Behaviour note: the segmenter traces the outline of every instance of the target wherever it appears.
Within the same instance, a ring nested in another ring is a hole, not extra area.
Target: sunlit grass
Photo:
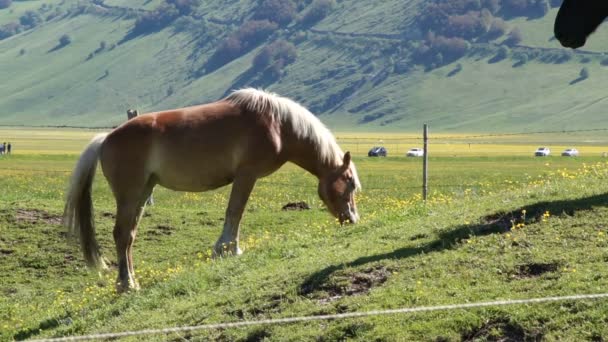
[[[430,196],[426,203],[421,198],[421,159],[400,157],[379,158],[355,157],[364,190],[356,196],[362,220],[357,226],[341,227],[327,213],[316,192],[316,179],[292,164],[257,183],[242,221],[241,246],[245,253],[242,257],[211,260],[211,249],[220,232],[230,187],[203,193],[173,192],[159,187],[154,193],[156,204],[145,211],[135,246],[136,275],[142,288],[141,292],[118,296],[114,290],[115,268],[99,275],[86,269],[76,243],[67,238],[58,223],[68,178],[79,152],[75,147],[67,154],[17,153],[0,158],[0,272],[6,276],[0,286],[0,339],[6,339],[114,331],[250,319],[403,307],[562,294],[598,292],[608,275],[603,266],[603,251],[607,246],[604,213],[591,201],[589,215],[563,213],[584,203],[575,203],[607,191],[608,161],[598,156],[577,158],[517,156],[432,156],[430,167]],[[482,311],[468,314],[422,315],[406,319],[393,318],[360,320],[370,329],[358,332],[355,339],[368,340],[373,336],[418,340],[426,336],[444,336],[453,339],[462,334],[464,328],[495,317],[496,311]],[[94,184],[97,233],[105,258],[115,262],[112,235],[114,200],[100,172]],[[342,276],[375,268],[384,266],[390,275],[385,284],[375,286],[368,294],[329,300],[324,288],[338,286]],[[342,334],[343,323],[333,322],[325,329],[318,325],[267,328],[275,340],[305,340],[331,333]],[[510,308],[507,313],[524,326],[533,326],[536,319],[559,321],[573,319],[570,313],[540,306],[534,311],[524,308]],[[532,261],[558,264],[551,276],[517,281],[509,277],[520,264]],[[479,226],[487,230],[485,215],[511,211],[506,231],[478,234]],[[547,336],[571,338],[588,328],[583,323],[544,327]],[[299,293],[299,288],[313,273],[322,278],[320,289],[307,296]],[[283,204],[305,200],[313,210],[301,212],[282,212]],[[595,322],[606,305],[581,310],[587,322]],[[224,339],[245,339],[253,330],[228,330]],[[221,339],[213,332],[195,335],[207,339]],[[83,144],[92,132],[78,133]],[[281,298],[276,307],[266,308],[275,298]],[[553,203],[565,200],[564,209]],[[323,270],[332,270],[323,281]],[[595,326],[600,333],[607,329]]]

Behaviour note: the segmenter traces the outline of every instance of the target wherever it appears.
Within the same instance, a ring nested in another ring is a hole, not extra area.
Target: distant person
[[[10,154],[11,154],[11,150],[12,146],[10,142],[8,142],[7,147],[7,153]]]
[[[128,108],[127,113],[128,120],[130,120],[138,116],[138,111],[134,109],[129,109]],[[148,205],[154,205],[153,195],[151,194],[147,200],[146,203]]]
[[[0,144],[0,155],[3,155],[5,152],[5,146],[4,144]]]

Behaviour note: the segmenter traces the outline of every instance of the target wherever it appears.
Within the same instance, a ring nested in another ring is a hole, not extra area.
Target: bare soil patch
[[[22,222],[36,224],[41,223],[55,225],[62,225],[62,216],[53,214],[47,212],[43,210],[35,209],[17,209],[14,214],[14,217],[17,222]]]
[[[462,336],[462,341],[491,341],[502,342],[541,341],[543,336],[542,332],[533,330],[527,330],[515,322],[511,322],[508,318],[500,318],[487,321],[484,324],[470,332],[464,333]]]
[[[558,263],[530,263],[517,266],[514,272],[513,277],[517,279],[521,279],[534,278],[539,277],[547,273],[551,273],[557,271],[560,266]]]
[[[387,281],[391,273],[391,271],[382,265],[377,266],[360,271],[356,271],[352,273],[344,273],[333,276],[330,280],[328,284],[323,285],[318,289],[326,292],[328,296],[322,299],[321,302],[331,302],[346,296],[350,296],[366,294],[374,287],[380,286]]]
[[[306,202],[302,201],[300,202],[292,202],[288,203],[282,207],[283,212],[284,211],[288,211],[292,210],[297,211],[305,210],[309,210],[311,209],[309,205]]]

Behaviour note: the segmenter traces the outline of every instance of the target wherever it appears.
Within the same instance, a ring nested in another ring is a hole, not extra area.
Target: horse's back
[[[160,185],[176,190],[203,191],[219,187],[230,183],[240,168],[268,160],[273,163],[273,154],[278,152],[272,137],[264,121],[234,105],[224,101],[210,104],[148,114],[139,116],[125,123],[112,132],[105,141],[102,153],[102,166],[107,177],[120,178],[129,173],[133,177],[155,177]]]

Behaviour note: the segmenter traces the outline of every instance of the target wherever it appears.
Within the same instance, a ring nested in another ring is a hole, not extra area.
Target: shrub
[[[436,65],[439,59],[445,64],[450,63],[465,55],[471,45],[464,39],[456,37],[446,37],[429,33],[425,41],[416,48],[414,55],[415,60],[428,66],[431,62]],[[440,53],[441,57],[438,57]]]
[[[137,18],[132,32],[136,35],[157,31],[167,26],[180,16],[180,10],[173,4],[163,3],[154,10],[141,15]]]
[[[487,34],[487,38],[491,40],[496,39],[502,36],[506,33],[508,28],[507,24],[503,19],[499,18],[494,18],[488,30]]]
[[[5,9],[11,6],[12,2],[12,0],[0,0],[0,9]]]
[[[273,54],[271,50],[266,46],[255,56],[252,62],[252,67],[257,70],[265,69],[268,66],[272,63],[273,58]]]
[[[20,24],[16,22],[13,22],[0,26],[0,40],[3,39],[7,38],[21,32],[22,28]]]
[[[281,26],[287,25],[293,21],[297,14],[295,4],[290,0],[264,0],[261,4],[256,10],[253,18],[257,20],[267,20],[278,24]]]
[[[29,29],[37,26],[43,22],[41,15],[34,11],[26,11],[19,19],[20,24],[26,28]]]
[[[314,0],[310,6],[307,9],[303,16],[299,19],[300,24],[311,26],[325,18],[332,10],[335,5],[335,0]]]
[[[479,36],[487,32],[487,28],[483,22],[479,12],[472,11],[464,15],[453,15],[448,17],[448,21],[449,29],[444,31],[448,36],[463,37],[461,38],[471,39]]]
[[[207,63],[206,68],[210,70],[214,70],[241,56],[255,47],[262,41],[269,37],[278,27],[276,23],[273,23],[267,20],[252,20],[244,23],[237,31],[233,33],[222,42],[211,57]]]
[[[522,42],[523,37],[521,31],[517,28],[513,28],[509,33],[507,39],[503,42],[508,46],[514,46]]]
[[[167,5],[173,5],[178,11],[180,16],[186,16],[192,14],[196,9],[199,6],[200,2],[199,0],[166,0]]]
[[[63,34],[59,39],[59,45],[63,47],[64,46],[69,45],[71,42],[72,41],[70,36],[66,34]]]
[[[277,74],[286,66],[295,62],[297,57],[297,51],[295,46],[291,43],[281,39],[274,42],[264,47],[255,57],[252,62],[252,67],[257,70],[263,70],[269,67],[274,68],[273,72]]]
[[[505,46],[501,46],[498,50],[496,55],[495,58],[497,60],[502,60],[507,58],[509,54],[510,50]]]
[[[236,33],[237,38],[243,42],[245,48],[251,48],[258,45],[260,41],[264,40],[274,32],[278,27],[276,23],[271,22],[267,20],[252,20],[244,23],[239,29]]]

